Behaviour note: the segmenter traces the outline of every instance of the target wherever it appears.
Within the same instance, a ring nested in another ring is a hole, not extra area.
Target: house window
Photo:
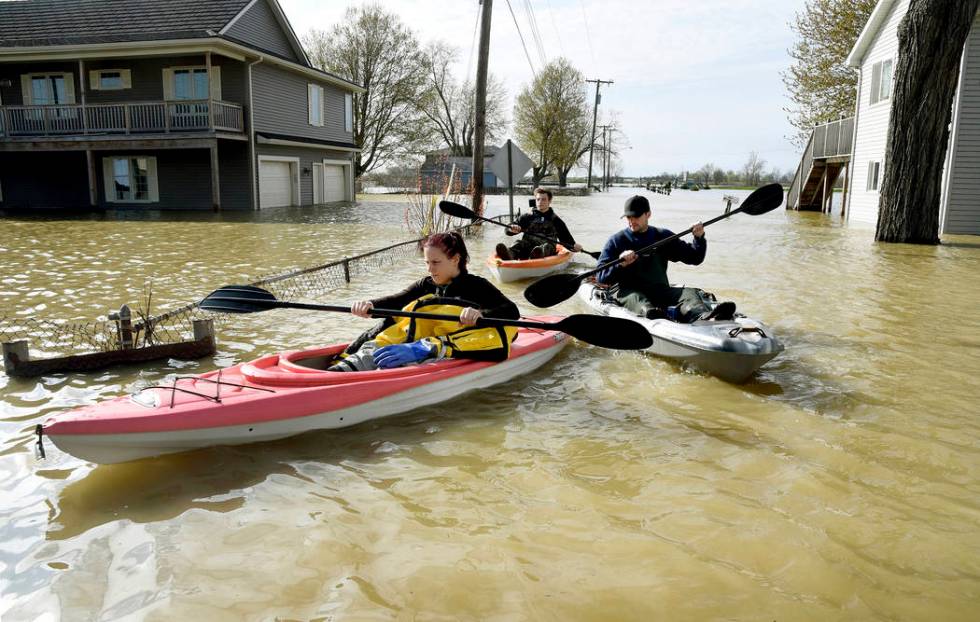
[[[174,80],[174,85],[173,92],[175,100],[201,100],[208,99],[209,93],[209,82],[206,68],[178,68],[173,70]]]
[[[345,96],[345,132],[353,132],[353,111],[352,94],[348,93]]]
[[[875,104],[881,101],[890,99],[890,95],[892,83],[893,63],[892,58],[872,64],[872,85],[870,97],[870,103]]]
[[[70,81],[69,74],[29,74],[29,93],[25,99],[33,105],[57,105],[71,103],[69,96],[68,82]]]
[[[127,69],[102,69],[89,71],[89,84],[91,90],[121,90],[131,88],[131,71]]]
[[[878,191],[879,189],[881,174],[881,161],[871,161],[869,163],[867,185],[867,191]]]
[[[156,170],[156,158],[143,156],[123,156],[104,158],[104,165],[106,196],[106,201],[111,203],[154,202],[158,201]]]
[[[308,120],[310,125],[317,126],[323,126],[323,90],[322,86],[308,84]]]

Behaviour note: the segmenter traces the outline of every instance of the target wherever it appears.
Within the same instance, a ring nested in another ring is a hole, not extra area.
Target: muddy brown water
[[[333,314],[283,310],[241,317],[220,330],[218,355],[194,362],[173,361],[27,380],[0,377],[0,619],[7,620],[518,620],[969,620],[980,610],[980,429],[977,412],[980,359],[980,243],[974,237],[949,237],[942,246],[876,245],[871,229],[815,214],[779,211],[757,217],[738,215],[708,227],[708,258],[701,267],[671,266],[673,281],[704,287],[770,325],[787,349],[745,385],[731,385],[639,353],[605,351],[575,342],[547,366],[504,386],[343,431],[310,433],[271,443],[209,449],[120,465],[94,466],[48,447],[48,459],[37,461],[32,452],[32,428],[50,414],[117,395],[173,375],[206,371],[281,350],[346,340],[371,322]],[[7,215],[0,222],[0,313],[86,321],[137,298],[150,279],[157,309],[196,299],[217,286],[361,252],[407,237],[399,198],[370,196],[357,206],[218,215],[118,214],[112,217]],[[587,249],[597,250],[615,228],[628,188],[588,198],[556,198],[554,206]],[[652,195],[655,222],[678,231],[723,211],[722,191]],[[421,258],[406,259],[317,300],[340,304],[388,292],[424,274]],[[476,272],[503,232],[490,227],[470,241]],[[501,287],[531,313],[518,283]],[[587,311],[575,298],[554,309],[565,314]],[[490,213],[506,210],[506,197],[490,197]]]

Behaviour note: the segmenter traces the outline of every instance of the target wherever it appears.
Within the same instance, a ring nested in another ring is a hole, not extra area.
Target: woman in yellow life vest
[[[440,358],[463,358],[490,361],[503,361],[509,356],[510,344],[517,334],[516,327],[475,327],[476,322],[484,316],[517,320],[520,316],[517,306],[488,281],[467,271],[468,253],[461,235],[455,232],[430,235],[422,246],[429,275],[395,295],[353,303],[351,307],[353,315],[368,318],[373,307],[458,315],[458,322],[426,320],[411,318],[388,318],[353,342],[346,351],[344,360],[329,368],[333,371],[362,371],[380,368],[391,368]]]

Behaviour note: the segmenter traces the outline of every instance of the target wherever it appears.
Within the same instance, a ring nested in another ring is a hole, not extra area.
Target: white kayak
[[[737,313],[732,320],[714,320],[680,323],[667,319],[649,319],[638,316],[618,303],[605,289],[592,282],[584,282],[579,289],[579,296],[596,312],[602,315],[631,319],[645,326],[653,339],[653,345],[646,350],[657,356],[679,362],[733,383],[742,383],[762,366],[784,350],[784,346],[772,333],[771,329],[759,321]]]

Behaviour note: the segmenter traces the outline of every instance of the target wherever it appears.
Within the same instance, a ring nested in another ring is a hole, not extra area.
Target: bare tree
[[[457,53],[456,49],[444,42],[431,42],[423,52],[422,58],[425,80],[425,90],[418,103],[418,109],[434,130],[434,135],[449,148],[451,156],[473,156],[473,136],[475,128],[475,86],[469,82],[459,83],[453,75]],[[486,117],[486,130],[487,142],[492,142],[502,137],[508,121],[505,114],[507,94],[502,82],[490,75],[487,84]]]
[[[532,170],[533,184],[538,184],[542,178],[550,174],[552,167],[563,168],[565,175],[588,148],[589,136],[585,136],[585,146],[579,142],[583,118],[587,116],[586,125],[591,121],[591,111],[585,91],[584,76],[563,57],[551,62],[540,71],[530,85],[526,86],[517,97],[514,110],[515,132],[519,143],[528,151],[535,164]]]
[[[898,27],[899,52],[894,74],[894,86],[876,236],[877,241],[939,244],[939,211],[942,173],[949,136],[953,99],[956,89],[964,46],[980,4],[980,0],[910,0],[907,12]]]
[[[343,20],[328,32],[313,30],[304,38],[304,46],[313,64],[317,67],[365,87],[365,92],[353,94],[354,121],[353,138],[362,151],[355,154],[356,177],[406,154],[418,153],[430,139],[430,126],[422,121],[417,105],[423,91],[423,65],[419,45],[413,32],[404,25],[397,16],[384,10],[380,4],[348,7]]]
[[[742,168],[743,181],[750,186],[757,186],[760,182],[764,170],[766,165],[766,160],[761,158],[757,152],[751,151],[749,155],[748,159]]]
[[[845,61],[878,0],[807,0],[803,10],[797,14],[791,27],[800,37],[788,52],[795,62],[781,76],[795,107],[786,109],[790,122],[799,131],[791,139],[800,147],[805,146],[813,126],[854,113],[855,95],[853,71],[845,65]]]

